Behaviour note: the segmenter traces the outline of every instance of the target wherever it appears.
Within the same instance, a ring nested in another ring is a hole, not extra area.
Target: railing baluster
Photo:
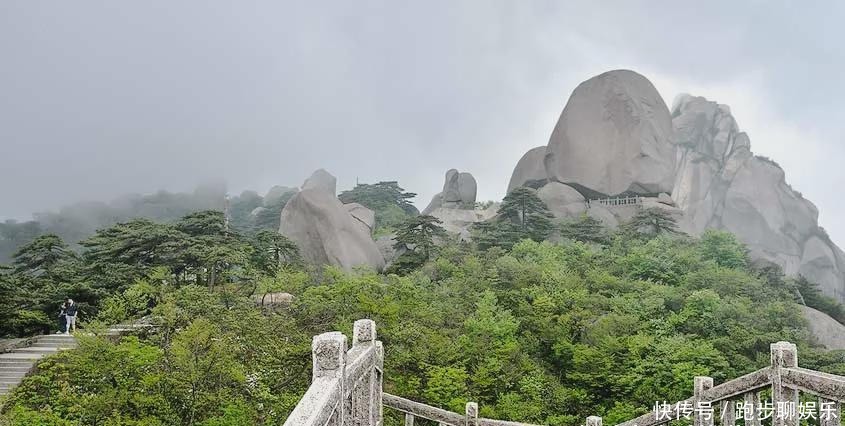
[[[344,425],[345,408],[346,404],[343,391],[345,372],[347,349],[348,345],[346,336],[339,332],[328,332],[314,337],[312,341],[312,381],[322,377],[334,377],[339,379],[340,395],[340,400],[336,402],[335,412],[332,414],[328,423],[331,425]]]
[[[713,412],[711,411],[709,416],[702,414],[702,410],[708,401],[705,401],[702,395],[703,392],[713,387],[713,380],[711,377],[701,376],[696,376],[694,379],[694,389],[693,412],[694,426],[714,426]]]
[[[783,341],[771,344],[772,391],[772,403],[774,410],[772,417],[772,426],[798,426],[798,417],[796,414],[798,403],[798,391],[787,387],[783,385],[782,380],[783,369],[797,367],[797,350],[794,344]]]
[[[367,425],[373,418],[373,412],[376,408],[375,399],[381,399],[380,393],[376,394],[373,384],[375,378],[372,373],[367,373],[362,376],[360,381],[356,381],[352,390],[351,395],[352,400],[351,413],[354,425]],[[376,326],[373,320],[365,319],[354,321],[352,343],[353,348],[371,346],[375,344],[376,340]],[[374,365],[367,370],[375,370],[376,366]]]
[[[477,403],[473,402],[467,402],[465,408],[465,426],[478,426],[478,407]]]
[[[588,416],[586,420],[586,426],[602,426],[602,418],[598,416]]]
[[[405,413],[405,426],[414,426],[414,415],[409,413]]]
[[[825,398],[819,398],[819,405],[818,409],[819,421],[819,426],[840,426],[840,403],[837,401],[829,400]]]
[[[759,400],[759,393],[755,391],[744,393],[744,411],[745,426],[761,426],[758,408]]]

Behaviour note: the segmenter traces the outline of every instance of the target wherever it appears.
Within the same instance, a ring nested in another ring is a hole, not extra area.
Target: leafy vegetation
[[[410,216],[414,216],[419,213],[410,201],[417,194],[406,192],[394,181],[382,181],[374,184],[357,184],[355,188],[341,192],[338,198],[344,203],[358,203],[374,211],[376,222],[376,230],[387,229],[392,229]]]
[[[441,227],[442,221],[430,215],[421,215],[408,218],[399,224],[395,239],[394,249],[401,254],[391,266],[389,272],[405,274],[417,268],[430,259],[436,249],[435,238],[442,242],[447,236],[446,231]]]
[[[483,222],[476,225],[476,234],[475,238],[480,248],[485,249],[492,247],[499,247],[508,249],[521,240],[526,238],[536,241],[541,241],[547,238],[554,230],[554,226],[551,220],[552,215],[545,203],[537,196],[535,190],[524,187],[518,187],[511,191],[503,200],[493,221]]]
[[[604,229],[588,215],[553,227],[548,210],[532,191],[514,191],[503,201],[498,219],[483,226],[474,245],[445,239],[436,217],[413,216],[395,224],[398,244],[408,250],[398,274],[306,268],[292,243],[275,232],[239,233],[227,228],[221,212],[199,211],[167,224],[137,218],[102,230],[84,242],[81,256],[67,250],[61,240],[47,235],[22,248],[11,266],[0,270],[0,297],[13,302],[0,305],[11,320],[0,324],[5,334],[27,334],[41,321],[52,322],[50,299],[71,294],[84,302],[86,328],[96,332],[106,325],[146,316],[159,327],[115,340],[101,334],[80,337],[80,348],[49,357],[9,395],[0,418],[12,425],[281,425],[308,386],[310,377],[310,338],[332,329],[349,333],[355,319],[373,318],[386,348],[385,390],[460,413],[466,401],[478,401],[484,417],[554,425],[576,425],[589,415],[601,415],[610,425],[648,411],[656,401],[688,398],[694,375],[710,375],[719,383],[769,364],[769,343],[785,339],[799,344],[802,366],[845,375],[845,353],[815,349],[796,301],[802,299],[835,313],[842,307],[821,296],[807,280],[786,278],[777,268],[754,269],[742,244],[732,234],[710,230],[697,239],[678,233],[670,216],[648,210],[616,231]],[[291,293],[291,302],[267,306],[255,302],[271,291]],[[387,425],[400,425],[400,417],[386,409]],[[544,241],[553,231],[561,235],[559,244]]]

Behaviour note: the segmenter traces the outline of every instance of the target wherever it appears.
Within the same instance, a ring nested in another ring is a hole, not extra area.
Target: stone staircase
[[[0,354],[0,397],[10,392],[12,388],[18,385],[22,380],[32,369],[37,361],[44,356],[52,354],[64,349],[71,349],[76,347],[76,340],[72,335],[57,334],[49,335],[37,336],[33,339],[34,343],[27,347],[18,348],[14,349],[9,352]]]

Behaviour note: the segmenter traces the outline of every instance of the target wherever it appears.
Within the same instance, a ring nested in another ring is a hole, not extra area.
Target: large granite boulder
[[[642,75],[626,70],[616,70],[601,74],[580,84],[571,95],[550,138],[545,159],[545,168],[549,179],[561,182],[576,182],[592,190],[609,195],[619,194],[627,191],[644,194],[671,192],[674,179],[675,161],[675,147],[672,141],[673,130],[669,110],[653,85]]]
[[[555,217],[559,219],[564,218],[572,218],[577,217],[586,212],[587,206],[585,198],[577,191],[573,188],[565,184],[558,182],[549,182],[537,191],[537,195],[546,205]]]
[[[317,189],[327,192],[333,195],[336,195],[336,185],[337,181],[335,177],[323,169],[318,169],[307,179],[302,186],[302,190]]]
[[[521,186],[531,186],[536,187],[544,184],[547,180],[547,175],[544,161],[547,150],[547,146],[542,146],[531,149],[524,154],[515,167],[508,185],[507,192],[508,194],[515,188]]]
[[[459,209],[443,207],[439,207],[427,213],[441,220],[440,226],[449,233],[457,235],[460,240],[467,241],[471,240],[471,233],[472,225],[479,222],[487,221],[495,216],[500,205],[499,203],[494,203],[485,208],[467,209]]]
[[[385,262],[383,257],[371,236],[370,230],[366,225],[367,217],[363,221],[350,213],[349,208],[339,201],[335,195],[333,185],[328,185],[336,180],[325,171],[319,171],[303,185],[303,189],[292,197],[281,212],[280,233],[286,236],[296,243],[304,260],[313,264],[327,264],[336,265],[348,270],[358,266],[365,265],[377,270],[383,270]],[[352,210],[357,210],[358,216],[363,216],[363,206],[359,208],[353,206]]]
[[[801,307],[805,318],[806,318],[813,337],[817,343],[831,350],[845,350],[845,326],[826,314],[815,309],[802,305]]]
[[[436,209],[442,207],[452,209],[473,209],[476,201],[477,189],[477,184],[475,179],[470,173],[464,172],[460,172],[455,169],[451,169],[446,172],[445,180],[442,191],[434,196],[428,206],[423,210],[422,214],[429,214]]]
[[[375,224],[375,212],[358,203],[348,203],[343,205],[352,217],[359,221],[364,226],[365,226],[370,233],[374,230]]]

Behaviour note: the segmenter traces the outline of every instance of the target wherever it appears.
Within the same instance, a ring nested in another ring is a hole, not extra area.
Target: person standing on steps
[[[62,302],[58,319],[59,323],[59,331],[56,333],[59,334],[66,330],[67,324],[67,319],[66,315],[67,309],[67,302]]]
[[[70,330],[76,331],[76,322],[78,307],[76,303],[71,299],[67,299],[66,317],[66,321],[65,334],[69,334]]]

